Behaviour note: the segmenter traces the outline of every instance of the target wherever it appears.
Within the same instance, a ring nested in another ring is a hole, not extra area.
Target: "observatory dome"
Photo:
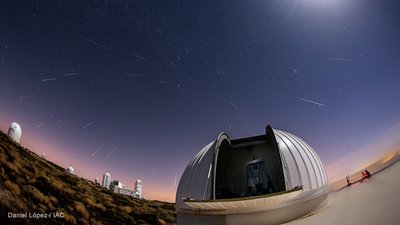
[[[21,127],[18,123],[14,122],[10,125],[8,132],[8,136],[14,141],[18,143],[20,143],[20,141],[22,133]]]
[[[71,166],[67,167],[66,171],[69,173],[74,174],[74,168],[70,165]]]
[[[255,224],[273,224],[282,223],[299,217],[309,212],[319,205],[327,197],[327,176],[321,161],[313,149],[304,141],[293,134],[275,129],[268,125],[266,129],[267,134],[234,140],[230,140],[227,134],[221,133],[218,138],[203,148],[187,166],[180,180],[176,196],[176,200],[178,216],[178,224],[244,224],[248,225]]]

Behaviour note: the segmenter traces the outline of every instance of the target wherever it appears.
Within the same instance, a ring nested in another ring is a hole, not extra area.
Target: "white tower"
[[[74,174],[74,169],[70,164],[70,166],[66,168],[66,171],[69,173]]]
[[[13,122],[13,124],[12,122],[8,131],[8,136],[14,141],[18,143],[20,143],[20,139],[21,139],[22,132],[21,128],[19,124],[15,122]]]
[[[99,178],[95,178],[94,182],[95,180],[95,184],[99,184]]]
[[[103,176],[102,186],[108,189],[110,185],[111,179],[111,177],[109,173],[107,171]]]
[[[141,199],[142,197],[142,184],[141,180],[137,179],[135,183],[135,193],[137,198]]]

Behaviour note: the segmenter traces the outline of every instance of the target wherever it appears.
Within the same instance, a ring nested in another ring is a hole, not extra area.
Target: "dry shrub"
[[[176,214],[175,212],[169,211],[169,213],[167,213],[164,215],[163,216],[163,221],[164,219],[167,223],[171,224],[176,223]]]
[[[82,215],[82,217],[86,220],[88,220],[90,216],[90,215],[86,208],[82,202],[78,202],[76,201],[74,205],[75,205],[75,210]]]
[[[84,198],[84,201],[89,207],[102,210],[103,212],[106,211],[106,208],[101,204],[96,203],[95,199],[91,196],[88,196]]]
[[[99,203],[94,206],[94,207],[104,212],[106,211],[106,208],[101,204]]]
[[[90,224],[95,225],[103,225],[102,222],[103,221],[99,221],[93,218],[91,218],[90,223]]]
[[[128,206],[119,206],[118,208],[119,210],[128,214],[132,212],[132,208]]]
[[[10,198],[10,195],[5,192],[1,191],[0,192],[0,200],[1,198],[0,204],[1,208],[5,208],[10,209],[13,204],[13,199]]]
[[[7,189],[15,195],[19,195],[21,192],[19,186],[16,184],[15,184],[8,180],[6,180],[4,184]]]
[[[105,201],[112,202],[113,200],[111,196],[109,195],[104,195],[103,193],[103,201]]]
[[[38,172],[36,174],[37,177],[46,177],[47,175],[45,171],[43,170],[38,170]]]
[[[12,211],[26,211],[27,207],[26,206],[26,202],[21,199],[23,198],[16,197],[10,194],[9,192],[3,191],[0,190],[0,209],[9,209],[10,213]],[[0,216],[1,214],[3,212],[0,212]]]
[[[64,183],[62,181],[54,179],[51,183],[51,187],[53,190],[62,191],[63,194],[67,196],[74,196],[76,195],[75,191],[74,191]]]
[[[5,166],[9,168],[10,170],[14,171],[18,174],[20,174],[17,167],[12,163],[10,162],[5,162]]]
[[[5,164],[7,161],[7,159],[5,155],[4,154],[0,154],[0,162],[1,164]]]
[[[35,177],[30,177],[32,178],[28,179],[27,183],[28,181],[28,184],[33,184],[37,182],[35,181],[37,181]]]
[[[58,199],[55,197],[51,195],[49,197],[50,201],[54,204],[58,204]]]
[[[106,201],[106,202],[103,203],[106,208],[116,208],[117,207],[116,204],[115,204],[111,202]]]
[[[21,173],[22,174],[26,177],[27,180],[31,179],[32,175],[32,173],[27,169],[23,167],[24,168],[20,168],[19,170]]]
[[[24,185],[22,188],[24,192],[29,193],[30,196],[36,200],[47,205],[52,206],[52,205],[49,199],[41,192],[33,186],[29,185]]]
[[[60,189],[63,191],[64,195],[68,196],[72,196],[76,195],[76,192],[72,189],[68,187],[64,187],[66,188]],[[75,196],[79,199],[80,198],[79,195]]]
[[[76,222],[75,217],[74,217],[71,215],[64,212],[64,219],[67,223],[72,224],[76,224]]]
[[[48,209],[46,206],[40,203],[39,202],[37,209],[40,213],[43,213],[47,211]]]
[[[160,219],[158,219],[157,222],[158,225],[166,225],[167,224],[164,220]]]
[[[21,164],[18,162],[20,160],[14,160],[13,163],[16,169],[17,167],[18,170],[22,168]]]
[[[53,180],[51,184],[53,187],[53,188],[57,189],[62,190],[64,187],[63,183],[58,180]]]
[[[25,165],[24,168],[29,171],[29,173],[33,174],[37,174],[37,169],[33,166],[29,164],[27,165],[28,164],[23,164]]]
[[[12,203],[13,207],[19,211],[26,211],[27,207],[26,208],[26,203],[23,199],[19,198],[15,198],[13,202]]]

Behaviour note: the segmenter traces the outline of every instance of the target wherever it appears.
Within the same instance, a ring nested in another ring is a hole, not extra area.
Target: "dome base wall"
[[[177,217],[177,225],[191,224],[196,225],[206,224],[209,225],[270,225],[284,223],[293,220],[313,211],[323,203],[327,196],[327,192],[323,191],[321,195],[310,198],[305,197],[303,200],[297,201],[283,207],[266,210],[253,213],[242,213],[232,214],[232,212],[225,214],[220,210],[194,211],[178,210]]]

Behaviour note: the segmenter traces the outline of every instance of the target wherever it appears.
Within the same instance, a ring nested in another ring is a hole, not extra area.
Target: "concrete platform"
[[[379,224],[392,225],[400,225],[400,162],[396,160],[393,165],[381,170],[368,170],[374,173],[372,177],[361,182],[357,182],[348,187],[344,187],[336,191],[332,191],[328,196],[327,203],[317,210],[303,217],[284,224],[287,225],[318,225],[322,224],[327,225],[375,225]],[[383,166],[387,162],[380,164]]]

